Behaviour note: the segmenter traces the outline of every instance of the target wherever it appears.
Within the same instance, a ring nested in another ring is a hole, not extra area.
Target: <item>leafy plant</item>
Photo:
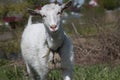
[[[112,10],[116,8],[120,7],[120,1],[118,0],[99,0],[100,5],[102,5],[105,9]]]

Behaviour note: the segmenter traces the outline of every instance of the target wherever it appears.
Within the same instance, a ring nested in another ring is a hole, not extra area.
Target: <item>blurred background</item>
[[[75,59],[75,63],[73,75],[73,80],[120,80],[120,27],[120,0],[73,0],[73,4],[72,5],[69,9],[64,12],[63,21],[62,19],[63,25],[63,27],[65,31],[70,37],[73,42],[74,46]],[[0,0],[0,80],[29,80],[27,76],[26,75],[26,70],[24,62],[21,56],[20,45],[21,36],[27,22],[29,15],[27,11],[27,8],[38,9],[45,4],[50,3],[48,2],[52,2],[55,0]],[[55,70],[51,72],[50,73],[48,77],[48,80],[61,80],[61,78],[60,71]],[[41,22],[41,18],[39,16],[35,16],[33,19],[33,23],[40,22]],[[59,0],[57,1],[61,4],[68,1],[69,0]]]

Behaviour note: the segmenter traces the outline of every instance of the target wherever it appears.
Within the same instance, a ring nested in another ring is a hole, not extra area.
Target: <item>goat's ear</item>
[[[70,0],[69,1],[62,5],[62,11],[63,11],[68,8],[72,5],[72,1]]]
[[[34,10],[29,8],[26,10],[30,13],[28,14],[35,15],[40,15],[40,10],[36,10],[38,9]]]

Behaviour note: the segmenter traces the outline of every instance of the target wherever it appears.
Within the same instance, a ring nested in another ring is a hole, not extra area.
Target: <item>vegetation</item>
[[[10,4],[8,3],[7,5],[2,4],[0,5],[0,18],[4,17],[5,14],[6,14],[6,11],[8,13],[9,16],[14,16],[15,14],[19,14],[19,13],[25,14],[26,12],[27,7],[30,5],[27,2],[24,2],[24,3],[16,3],[16,4]],[[14,14],[14,15],[13,14]]]
[[[112,16],[112,20],[108,19],[111,21],[109,23],[107,19],[106,20],[107,14],[103,8],[112,9],[116,8],[116,5],[113,4],[117,3],[117,5],[120,1],[118,0],[109,0],[109,1],[105,0],[99,0],[104,2],[105,3],[101,2],[101,4],[105,7],[98,7],[91,9],[83,8],[81,12],[85,15],[80,18],[77,18],[71,17],[67,19],[68,25],[67,23],[63,25],[66,32],[69,34],[73,41],[75,53],[75,63],[73,75],[73,80],[120,80],[120,75],[119,77],[120,71],[120,22],[119,24],[120,18],[120,11],[115,11],[114,9],[114,14],[111,14],[115,17],[115,21],[113,17]],[[11,39],[0,40],[0,80],[28,80],[27,76],[25,76],[26,72],[25,65],[21,58],[18,58],[18,55],[20,55],[20,44],[21,34],[23,30],[24,25],[20,25],[22,26],[14,30],[15,35],[13,35]],[[33,2],[31,2],[35,0],[30,0],[30,2],[24,2],[24,4],[14,4],[3,5],[5,6],[0,5],[0,17],[4,17],[3,16],[7,9],[12,15],[11,11],[17,13],[22,12],[24,15],[24,20],[29,15],[23,13],[26,13],[26,8],[29,7],[34,7],[29,5],[30,4],[38,4]],[[61,72],[57,70],[55,70],[51,72],[50,73],[48,77],[48,80],[61,80]],[[7,33],[14,34],[10,32],[9,31],[9,30],[3,26],[1,27],[0,28],[0,35],[4,35],[2,34],[9,32]],[[75,26],[78,32],[76,35],[73,25]],[[15,54],[16,56],[17,54],[16,59],[12,59]],[[113,3],[111,1],[118,1]],[[46,2],[42,2],[43,5]],[[5,55],[8,58],[4,58]],[[16,53],[13,55],[11,54]]]
[[[86,66],[88,67],[84,66],[75,66],[74,69],[73,76],[73,80],[119,80],[120,78],[119,73],[120,75],[120,66],[114,67],[110,67],[106,65],[94,65],[90,66]],[[3,80],[28,80],[24,73],[26,73],[23,71],[25,71],[24,67],[19,65],[19,66],[16,64],[11,64],[4,66],[4,65],[0,67],[0,79]],[[60,72],[56,70],[55,70],[51,72],[50,73],[48,77],[48,80],[62,80],[60,74]]]
[[[100,5],[102,5],[105,9],[112,10],[116,8],[120,7],[120,1],[118,0],[108,0],[110,1],[106,0],[99,0]]]

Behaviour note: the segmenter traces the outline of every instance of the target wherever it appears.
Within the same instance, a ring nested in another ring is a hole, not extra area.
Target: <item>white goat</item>
[[[49,4],[47,4],[40,9],[42,10],[29,10],[30,13],[35,14],[41,15],[43,19],[43,23],[32,24],[31,21],[31,16],[29,19],[28,24],[25,29],[22,36],[21,47],[23,57],[25,61],[28,73],[32,79],[32,80],[36,80],[35,77],[36,79],[34,72],[35,72],[39,75],[40,79],[41,80],[45,80],[47,74],[50,70],[48,66],[48,62],[52,60],[53,56],[53,52],[51,50],[48,56],[48,60],[44,57],[47,53],[49,48],[54,51],[56,51],[57,50],[60,55],[61,59],[61,63],[62,73],[63,80],[72,80],[72,72],[74,56],[73,51],[73,46],[70,40],[63,30],[62,26],[61,25],[61,17],[63,10],[67,8],[71,5],[72,1],[68,1],[67,3],[61,5],[53,3]],[[59,47],[59,51],[58,49]]]

